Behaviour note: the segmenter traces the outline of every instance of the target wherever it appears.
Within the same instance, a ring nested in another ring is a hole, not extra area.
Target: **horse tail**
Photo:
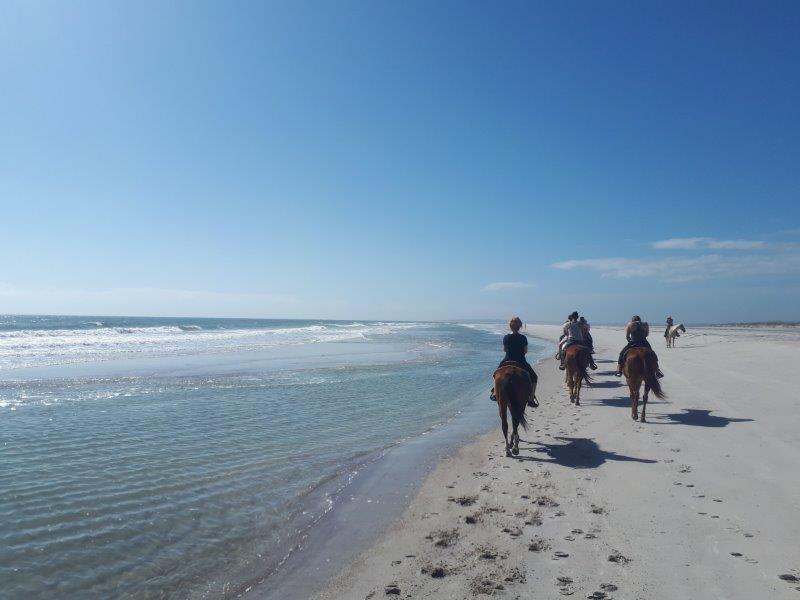
[[[657,398],[662,399],[666,397],[666,394],[662,391],[659,380],[656,375],[657,365],[657,361],[655,353],[651,350],[644,353],[642,357],[643,365],[643,375],[646,383]]]
[[[513,420],[517,422],[523,429],[527,431],[528,424],[525,415],[525,409],[527,402],[527,398],[523,397],[525,387],[517,374],[512,377],[507,377],[504,381],[505,386],[504,390],[509,400],[508,405],[512,415]],[[517,385],[512,384],[517,383]]]
[[[592,379],[587,369],[589,363],[591,358],[588,348],[582,352],[587,356],[587,361],[575,360],[578,365],[579,375],[584,381],[587,385],[591,385]]]

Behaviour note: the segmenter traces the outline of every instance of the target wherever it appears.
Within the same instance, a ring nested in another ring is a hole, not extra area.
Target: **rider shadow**
[[[684,412],[678,413],[667,414],[659,418],[664,418],[670,421],[664,422],[658,424],[680,424],[685,425],[717,428],[726,426],[730,423],[741,422],[751,422],[755,420],[748,418],[730,418],[712,415],[710,410],[700,409],[683,409]]]
[[[532,442],[542,448],[533,448],[534,452],[547,453],[550,458],[546,459],[534,457],[525,457],[519,456],[517,460],[525,460],[549,463],[554,463],[571,468],[582,469],[593,469],[599,467],[609,460],[618,461],[626,461],[644,463],[656,463],[656,460],[637,458],[602,450],[596,442],[591,439],[583,438],[556,437],[555,439],[567,442],[566,444],[546,444],[539,442]]]

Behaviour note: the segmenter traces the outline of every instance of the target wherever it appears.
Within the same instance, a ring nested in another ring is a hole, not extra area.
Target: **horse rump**
[[[526,394],[528,394],[530,385],[530,378],[526,372],[521,372],[520,368],[516,366],[507,370],[501,377],[500,385],[502,394],[514,420],[526,431],[528,426],[525,414],[525,409],[527,402]]]
[[[642,354],[643,366],[643,376],[646,383],[654,395],[659,399],[663,399],[667,396],[662,390],[659,379],[656,374],[658,369],[657,361],[657,357],[654,351],[649,349]]]

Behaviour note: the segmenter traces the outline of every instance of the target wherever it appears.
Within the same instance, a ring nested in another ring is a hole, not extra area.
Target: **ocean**
[[[404,322],[35,316],[0,316],[0,595],[4,598],[225,598],[256,590],[267,597],[300,549],[313,558],[313,538],[378,472],[404,486],[424,472],[414,462],[498,424],[496,409],[487,397],[491,374],[499,359],[502,324]],[[531,338],[531,363],[552,348]]]

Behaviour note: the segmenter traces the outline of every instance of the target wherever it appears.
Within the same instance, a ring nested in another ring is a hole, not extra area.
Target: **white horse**
[[[685,326],[682,323],[675,326],[670,327],[669,332],[665,335],[667,347],[671,348],[675,347],[675,339],[680,336],[680,332],[686,332]]]

